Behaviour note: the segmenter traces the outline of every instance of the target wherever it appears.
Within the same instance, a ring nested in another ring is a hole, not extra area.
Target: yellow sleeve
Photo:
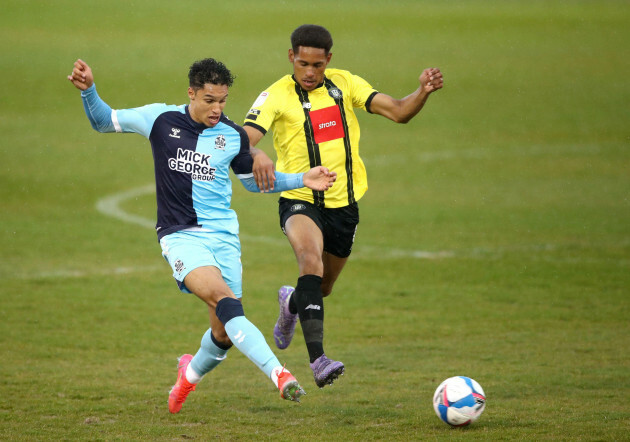
[[[351,83],[352,97],[353,107],[357,108],[361,108],[369,112],[369,104],[374,95],[375,95],[379,92],[371,86],[367,81],[360,77],[356,75],[352,75],[351,79]]]
[[[277,113],[275,103],[275,95],[272,88],[269,88],[261,93],[254,102],[248,112],[244,121],[244,125],[248,125],[256,128],[264,134],[268,131],[276,118]]]

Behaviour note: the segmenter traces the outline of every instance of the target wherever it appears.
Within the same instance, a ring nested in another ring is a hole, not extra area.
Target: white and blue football
[[[434,393],[433,402],[434,408],[437,415],[443,422],[453,426],[466,426],[477,420],[484,411],[486,402],[485,394],[479,383],[469,377],[463,376],[456,376],[447,379],[440,384]]]

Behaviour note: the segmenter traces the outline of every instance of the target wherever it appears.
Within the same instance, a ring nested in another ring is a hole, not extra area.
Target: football
[[[438,386],[434,394],[433,401],[434,408],[437,415],[442,421],[452,426],[466,426],[477,420],[484,411],[486,400],[484,391],[478,382],[466,376],[456,376],[447,379]]]

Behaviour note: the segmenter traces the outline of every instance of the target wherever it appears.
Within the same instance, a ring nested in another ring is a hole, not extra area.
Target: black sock
[[[323,328],[324,312],[323,297],[321,291],[321,286],[322,278],[316,275],[305,275],[298,278],[298,283],[291,298],[295,305],[300,321],[311,363],[324,354],[323,345]]]
[[[298,312],[297,307],[295,303],[295,296],[292,294],[289,300],[289,305],[288,305],[290,313],[292,314],[296,314]]]

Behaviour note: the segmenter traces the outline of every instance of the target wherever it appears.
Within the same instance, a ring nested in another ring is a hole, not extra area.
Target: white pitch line
[[[154,185],[151,184],[131,189],[108,196],[97,201],[96,206],[98,211],[107,216],[112,217],[121,221],[147,228],[155,229],[155,222],[149,219],[136,215],[125,212],[119,205],[126,200],[149,194],[154,192]],[[412,259],[440,259],[454,256],[453,252],[445,251],[433,252],[418,250],[397,249],[389,248],[382,248],[367,246],[358,246],[354,250],[352,255],[354,259],[363,259],[377,257],[381,259],[414,258]],[[246,241],[259,242],[271,245],[286,246],[286,241],[280,238],[267,236],[252,235],[240,233],[240,238]]]
[[[124,201],[146,195],[154,192],[155,188],[152,184],[135,188],[108,196],[97,201],[96,206],[97,210],[103,214],[131,224],[135,224],[144,227],[155,229],[155,222],[146,218],[128,213],[121,209],[119,205]]]
[[[77,270],[62,270],[44,271],[33,274],[26,274],[17,276],[17,279],[23,279],[58,278],[79,278],[95,276],[109,276],[122,275],[136,273],[142,273],[158,271],[163,271],[167,266],[165,262],[161,267],[157,265],[147,266],[119,267],[109,268],[90,269],[89,271]]]

